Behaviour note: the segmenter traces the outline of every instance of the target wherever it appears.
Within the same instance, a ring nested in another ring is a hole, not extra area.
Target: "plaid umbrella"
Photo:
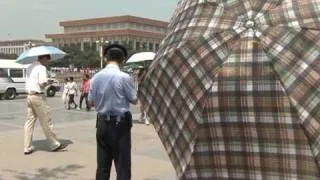
[[[180,179],[309,179],[320,179],[319,165],[320,161],[320,24],[320,0],[181,0],[169,26],[168,35],[163,42],[158,53],[145,78],[141,90],[141,98],[168,153]]]

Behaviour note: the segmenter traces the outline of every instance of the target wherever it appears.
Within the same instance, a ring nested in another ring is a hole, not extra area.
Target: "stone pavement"
[[[44,136],[39,126],[37,126],[34,136],[34,144],[37,150],[31,155],[27,156],[23,155],[23,123],[25,114],[24,103],[25,99],[23,98],[12,101],[0,101],[0,180],[55,180],[59,179],[74,180],[89,180],[94,179],[96,166],[95,118],[95,112],[71,111],[64,110],[60,102],[60,98],[54,98],[48,100],[52,104],[54,124],[55,131],[62,142],[69,144],[68,148],[62,152],[50,152],[47,147]],[[152,126],[147,126],[143,124],[135,123],[132,132],[132,180],[175,180],[175,173],[161,143]],[[133,107],[134,116],[137,120],[137,107]],[[114,168],[112,178],[115,179]]]

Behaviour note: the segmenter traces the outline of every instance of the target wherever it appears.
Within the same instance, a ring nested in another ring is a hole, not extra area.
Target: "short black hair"
[[[85,74],[85,77],[89,79],[90,77],[90,75],[89,74]]]
[[[117,44],[112,44],[110,45],[104,49],[104,57],[106,57],[108,61],[115,61],[119,63],[120,63],[127,59],[128,58],[128,54],[127,50],[124,46]]]
[[[47,55],[43,55],[39,56],[38,57],[39,60],[45,58],[49,59],[50,61],[51,57],[48,53]]]
[[[75,79],[73,77],[69,77],[69,80],[72,81]]]

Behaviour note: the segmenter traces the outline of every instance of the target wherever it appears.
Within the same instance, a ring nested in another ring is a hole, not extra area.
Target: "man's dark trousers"
[[[68,109],[70,109],[70,105],[73,104],[75,105],[75,108],[77,108],[77,105],[74,99],[75,95],[73,94],[69,94],[69,100],[68,105]]]
[[[117,180],[131,180],[131,137],[132,117],[130,113],[126,113],[128,114],[119,122],[115,119],[108,120],[98,115],[97,124],[97,132],[96,136],[97,142],[97,159],[98,165],[96,175],[96,180],[109,180],[110,176],[110,172],[113,159],[117,174]]]
[[[91,109],[89,107],[88,97],[88,93],[82,93],[80,97],[80,99],[79,106],[81,110],[82,107],[83,99],[85,99],[86,105],[87,110]]]

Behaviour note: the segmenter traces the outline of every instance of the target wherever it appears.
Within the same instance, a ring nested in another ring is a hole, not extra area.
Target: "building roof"
[[[162,40],[165,36],[165,34],[149,32],[136,30],[126,29],[122,29],[124,30],[112,30],[104,31],[84,32],[70,33],[52,34],[48,34],[47,33],[46,38],[57,39],[79,38],[83,38],[107,36],[134,36],[148,38],[152,38]]]
[[[30,39],[21,39],[19,40],[8,40],[0,41],[0,45],[11,45],[13,44],[18,45],[16,44],[22,45],[29,42],[34,43],[46,43],[46,42],[42,40]]]
[[[111,23],[130,22],[136,23],[153,26],[165,27],[165,29],[168,25],[168,22],[160,21],[147,18],[143,18],[134,16],[127,15],[125,16],[118,16],[110,17],[96,18],[88,19],[76,20],[66,21],[60,22],[60,26],[65,26],[63,27],[70,26],[74,26],[89,25],[104,24]]]

